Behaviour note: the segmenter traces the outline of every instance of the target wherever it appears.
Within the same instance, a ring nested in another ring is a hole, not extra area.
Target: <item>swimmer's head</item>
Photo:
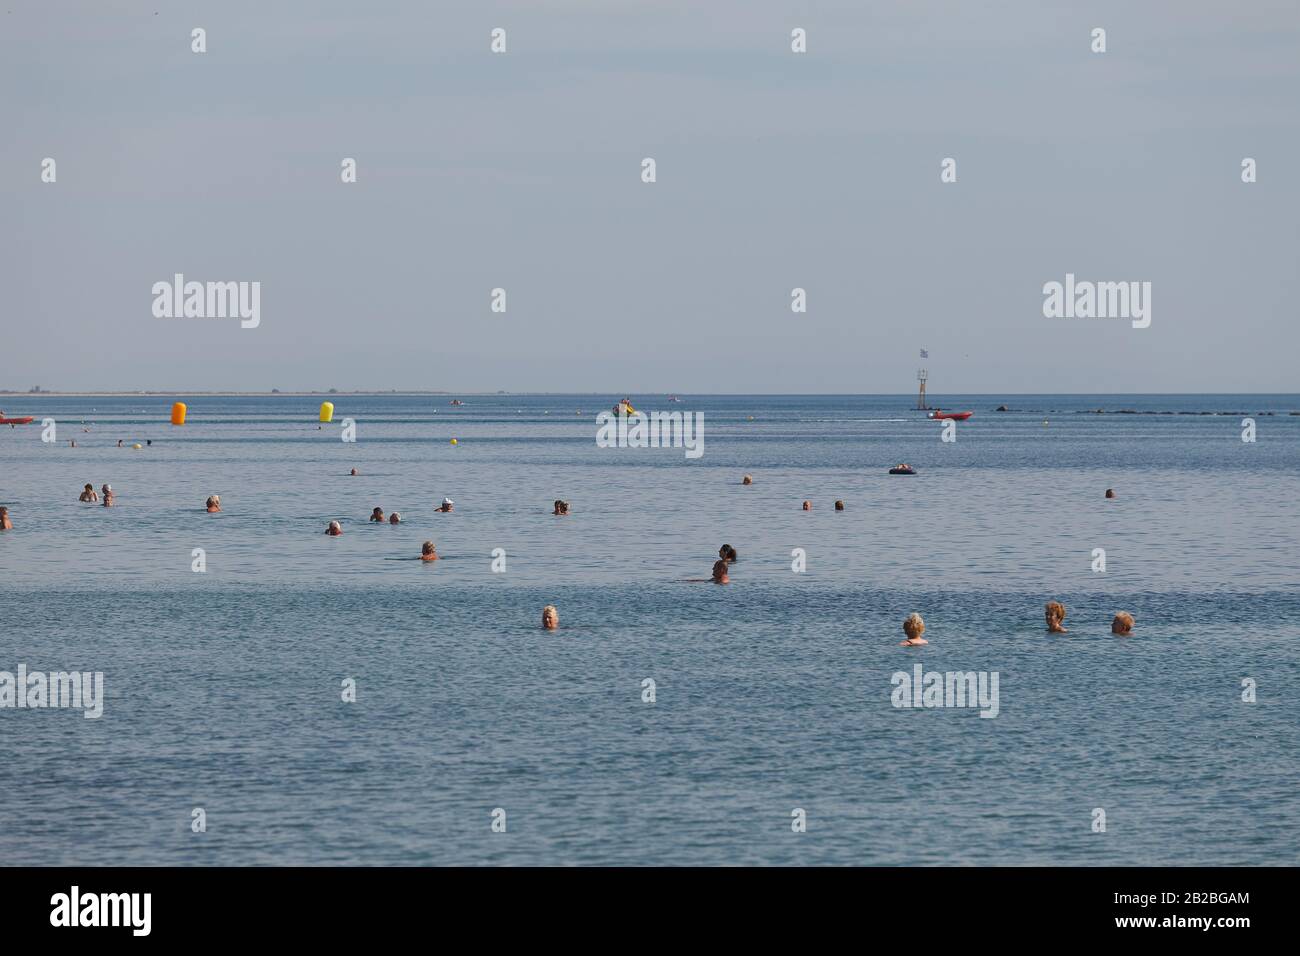
[[[449,498],[445,497],[440,507],[440,511],[448,512],[453,509],[453,501]]]
[[[542,619],[542,627],[549,630],[557,629],[559,621],[558,610],[555,605],[548,605],[543,608]]]
[[[84,487],[84,490],[90,492],[88,491],[93,491],[93,486],[91,483],[87,483]]]
[[[834,505],[835,511],[841,511],[845,510],[845,506],[843,500],[836,500]]]
[[[389,519],[389,524],[397,524],[401,523],[401,518],[399,513],[393,512]]]
[[[375,507],[372,511],[372,519],[383,520],[383,511],[381,507]]]
[[[350,472],[350,476],[357,476],[358,472],[356,468],[352,468]]]
[[[1105,493],[1105,498],[1110,499],[1116,498],[1116,492],[1112,489],[1108,488]]]
[[[744,485],[752,485],[753,481],[752,476],[748,474],[743,476],[742,483]]]
[[[925,630],[926,625],[921,617],[918,613],[913,612],[907,617],[903,623],[903,628],[906,635],[909,640],[915,640],[921,637]]]
[[[807,511],[812,510],[812,502],[809,500],[804,500],[802,503],[802,510]]]
[[[329,522],[327,529],[327,534],[332,535],[341,535],[342,532],[341,525],[337,519]]]
[[[430,555],[434,554],[436,550],[434,542],[430,541],[425,541],[422,546],[422,555]]]
[[[1045,606],[1045,617],[1046,625],[1049,630],[1053,630],[1060,627],[1066,614],[1066,609],[1064,605],[1057,601],[1048,601]]]
[[[720,558],[730,563],[737,562],[737,553],[735,548],[729,544],[725,544],[720,547],[718,554]]]
[[[1130,635],[1135,623],[1133,616],[1129,612],[1121,611],[1116,614],[1112,622],[1111,632],[1117,635],[1126,636]]]

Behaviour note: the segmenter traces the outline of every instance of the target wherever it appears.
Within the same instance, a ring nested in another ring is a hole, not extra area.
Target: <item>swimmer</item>
[[[444,498],[442,504],[437,510],[440,512],[448,513],[453,510],[453,501],[448,498]]]
[[[350,472],[350,476],[358,476],[358,472],[356,468],[352,468]]]
[[[394,512],[390,516],[389,521],[390,525],[395,525],[401,523],[401,518],[399,513]]]
[[[430,541],[425,541],[422,546],[421,561],[431,561],[438,560],[439,557],[436,552],[436,548],[434,542]]]
[[[845,506],[843,500],[835,500],[834,507],[836,511],[845,511]]]
[[[558,610],[555,605],[548,605],[543,608],[542,619],[542,628],[549,630],[554,630],[558,628],[559,621]]]
[[[1114,489],[1108,488],[1105,493],[1105,499],[1113,499],[1117,497]]]
[[[115,498],[114,494],[109,486],[105,486],[102,498],[102,507],[113,507]]]
[[[1048,601],[1045,606],[1045,618],[1047,631],[1051,633],[1066,633],[1067,629],[1063,628],[1063,620],[1066,615],[1066,607],[1058,601]]]
[[[553,515],[567,515],[569,512],[569,503],[565,501],[556,499],[554,502],[554,506]]]
[[[907,638],[898,646],[915,646],[926,645],[930,643],[923,638],[925,623],[919,614],[912,612],[902,624]]]
[[[220,499],[218,495],[212,495],[208,497],[205,505],[207,513],[217,513],[221,511]]]
[[[12,530],[13,525],[9,517],[8,508],[0,505],[0,530]]]
[[[92,484],[87,483],[84,487],[84,489],[79,498],[79,501],[84,502],[98,502],[98,496],[94,489]]]
[[[336,520],[332,520],[329,524],[325,533],[330,536],[340,536],[343,532],[340,523]]]
[[[386,520],[381,507],[375,507],[372,511],[372,513],[369,519],[370,522],[384,523]]]
[[[728,563],[726,560],[720,559],[714,563],[712,570],[712,577],[705,579],[684,579],[686,583],[704,583],[729,584]]]
[[[719,558],[729,563],[737,563],[737,553],[735,548],[729,544],[723,544],[719,550]]]
[[[1116,614],[1112,622],[1111,633],[1120,636],[1131,636],[1135,621],[1133,617],[1129,612],[1121,611]]]
[[[802,503],[802,510],[807,511],[812,511],[812,502],[809,500],[804,500]]]
[[[753,481],[752,476],[748,474],[743,476],[742,485],[752,485]]]
[[[117,443],[117,447],[119,448],[123,447],[123,440],[119,439]]]

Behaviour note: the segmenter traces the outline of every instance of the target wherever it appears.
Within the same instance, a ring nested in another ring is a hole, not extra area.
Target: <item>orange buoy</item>
[[[171,424],[175,426],[182,426],[186,423],[187,407],[185,403],[177,402],[172,406],[171,415]]]

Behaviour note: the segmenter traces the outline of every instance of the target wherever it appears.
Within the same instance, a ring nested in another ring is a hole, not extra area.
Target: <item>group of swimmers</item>
[[[729,583],[729,568],[738,561],[736,549],[731,544],[722,544],[709,579],[685,579],[691,582]],[[921,616],[913,611],[903,622],[905,638],[899,646],[921,646],[929,643],[923,636],[926,626]],[[1063,624],[1067,609],[1061,602],[1053,600],[1045,604],[1046,629],[1050,633],[1068,633]],[[1111,633],[1120,636],[1131,636],[1136,621],[1131,613],[1121,610],[1115,614],[1111,626]],[[382,507],[373,508],[369,522],[395,525],[401,523],[400,513],[393,512],[386,520]],[[548,630],[558,629],[558,610],[553,604],[543,608],[542,627]],[[427,540],[422,545],[420,560],[425,562],[438,560],[435,543]],[[82,502],[100,502],[101,498],[91,483],[87,483],[78,500]],[[220,496],[213,494],[206,499],[205,508],[208,513],[221,512]],[[113,488],[106,483],[101,488],[103,506],[112,508],[114,500]],[[0,506],[0,530],[11,530],[13,526],[7,507]],[[569,502],[557,499],[553,503],[553,515],[568,515]],[[329,521],[325,534],[339,537],[343,532],[339,520]],[[450,498],[445,498],[436,511],[444,513],[452,512],[454,503]],[[1117,497],[1113,489],[1107,489],[1104,496],[1110,500]],[[806,512],[812,509],[812,501],[804,500],[802,507]],[[835,510],[844,511],[844,502],[836,499]],[[752,484],[752,477],[745,474],[743,484]],[[350,474],[359,474],[354,467]]]
[[[394,512],[386,518],[382,507],[377,506],[373,509],[368,521],[374,523],[396,525],[402,522],[400,513]],[[341,536],[343,532],[341,524],[338,520],[331,520],[327,526],[325,534],[331,536]],[[449,513],[453,511],[454,503],[450,498],[444,498],[440,506],[435,510],[440,513]],[[565,503],[565,513],[567,513],[567,503]],[[356,474],[355,468],[351,473]],[[557,506],[562,502],[556,502]]]
[[[921,646],[930,643],[922,636],[926,628],[925,622],[919,614],[913,612],[903,621],[903,628],[906,638],[899,646]],[[1046,630],[1050,633],[1067,633],[1067,629],[1063,627],[1063,621],[1066,614],[1066,608],[1061,602],[1053,600],[1045,604],[1045,616]],[[1115,614],[1111,624],[1111,633],[1118,636],[1128,637],[1132,635],[1135,620],[1132,614],[1126,611],[1120,611]]]
[[[1045,608],[1045,616],[1047,631],[1051,633],[1067,633],[1067,629],[1063,627],[1063,621],[1066,614],[1066,608],[1062,603],[1053,600],[1046,603]],[[1114,615],[1111,625],[1111,633],[1120,636],[1131,636],[1135,621],[1133,615],[1126,611],[1120,611]]]
[[[101,501],[100,495],[96,493],[95,489],[91,483],[87,483],[84,487],[83,491],[79,497],[79,502],[89,502],[93,503]],[[110,484],[105,483],[102,487],[102,505],[105,507],[113,507],[115,496]]]

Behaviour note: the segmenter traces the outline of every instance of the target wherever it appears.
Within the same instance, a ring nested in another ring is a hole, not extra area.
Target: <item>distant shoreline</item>
[[[313,397],[350,396],[510,396],[515,397],[538,396],[610,396],[629,393],[625,390],[558,392],[528,391],[466,391],[409,389],[387,390],[359,390],[265,391],[161,389],[157,390],[15,391],[0,389],[0,397],[9,398],[107,397]],[[1224,396],[1250,397],[1291,396],[1300,392],[1247,392],[1225,391],[1181,392],[996,392],[950,392],[945,397],[975,398],[992,400],[1047,396],[1061,398]],[[827,392],[789,393],[773,392],[702,392],[635,391],[629,394],[646,396],[669,395],[688,395],[702,397],[820,397],[915,398],[915,392],[851,393]]]

